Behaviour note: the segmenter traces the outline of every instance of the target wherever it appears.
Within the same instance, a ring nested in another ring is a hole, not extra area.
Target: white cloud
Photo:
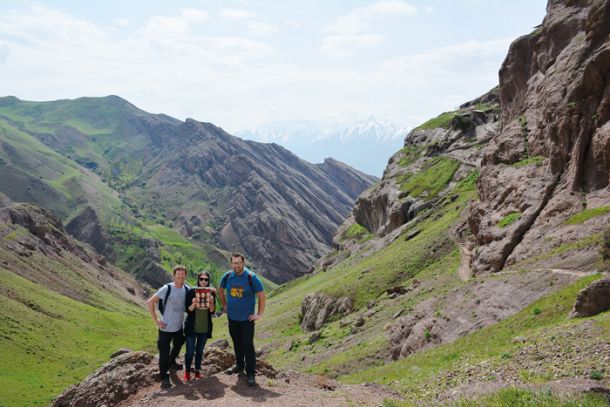
[[[125,18],[119,18],[121,19],[116,19],[113,21],[114,25],[115,26],[119,28],[125,28],[129,26],[130,24],[129,20]]]
[[[413,13],[401,2],[379,2],[357,10],[367,10],[375,18],[354,13],[363,29],[345,22],[333,26],[335,31],[324,31],[319,44],[310,40],[321,32],[314,27],[324,27],[323,19],[314,21],[296,14],[271,21],[283,30],[283,35],[272,35],[266,42],[248,34],[249,24],[264,20],[258,14],[230,25],[215,20],[203,10],[191,11],[179,9],[172,14],[154,16],[140,24],[134,17],[124,29],[119,30],[42,7],[34,7],[22,12],[0,13],[0,94],[11,94],[24,99],[42,100],[116,94],[148,111],[165,113],[181,119],[189,117],[214,123],[230,131],[254,127],[274,120],[295,118],[349,120],[373,116],[404,125],[415,126],[431,117],[487,90],[498,83],[497,71],[508,47],[509,40],[483,41],[466,41],[435,49],[427,49],[423,34],[419,47],[424,52],[406,53],[405,48],[385,49],[377,55],[393,55],[383,62],[370,58],[364,65],[358,61],[328,61],[319,55],[320,45],[326,56],[339,57],[388,43],[374,28],[391,15]],[[273,28],[257,26],[260,35],[271,32]],[[291,19],[295,20],[298,30],[289,29]]]
[[[208,19],[208,12],[204,10],[194,9],[184,9],[181,14],[181,16],[184,20],[195,23],[200,23]]]
[[[221,19],[228,21],[234,21],[247,20],[255,17],[255,14],[245,9],[226,8],[221,11],[219,15]]]
[[[0,64],[4,63],[6,60],[9,54],[9,48],[6,44],[0,43]]]
[[[331,35],[324,38],[321,49],[322,53],[333,58],[338,58],[353,55],[358,50],[374,46],[379,44],[384,40],[383,36],[368,34],[361,35]]]
[[[352,10],[346,15],[336,18],[335,21],[326,27],[325,31],[332,34],[343,35],[352,35],[360,33],[368,29],[373,21],[388,17],[394,17],[399,16],[412,15],[416,13],[416,8],[408,3],[403,1],[397,1],[392,0],[388,1],[379,1],[371,5],[363,7],[359,7]]]
[[[345,15],[337,18],[323,30],[330,34],[322,40],[321,52],[330,57],[337,58],[351,56],[358,50],[375,46],[381,43],[385,38],[379,34],[367,33],[374,23],[388,17],[405,16],[416,14],[416,8],[408,3],[403,1],[393,0],[382,0],[370,5],[353,9]]]
[[[263,21],[257,20],[258,14],[245,9],[226,8],[220,11],[219,16],[222,20],[236,22],[244,22],[249,33],[258,36],[262,36],[274,33],[279,31],[279,28],[269,23]]]
[[[262,36],[274,33],[280,31],[277,27],[268,23],[263,22],[259,21],[249,21],[247,25],[249,32],[253,34],[253,35]]]

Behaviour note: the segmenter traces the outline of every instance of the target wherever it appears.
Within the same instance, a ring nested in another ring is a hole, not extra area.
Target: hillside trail
[[[597,273],[597,271],[580,271],[568,269],[552,268],[535,268],[533,269],[526,269],[529,271],[544,272],[548,272],[556,274],[576,276],[577,277],[583,277],[593,275]],[[514,274],[522,272],[519,270],[507,270],[494,273],[494,275]]]
[[[249,387],[243,375],[237,376],[220,373],[198,380],[182,383],[175,374],[172,378],[173,387],[167,390],[160,390],[159,383],[143,389],[118,405],[119,407],[170,406],[184,407],[193,406],[239,406],[250,405],[275,407],[312,406],[381,406],[387,398],[396,400],[400,398],[397,394],[381,386],[372,384],[348,385],[340,383],[322,376],[309,375],[291,371],[280,373],[277,378],[272,379],[257,375],[257,386]]]
[[[468,281],[473,275],[471,267],[471,263],[472,253],[467,243],[467,239],[464,237],[460,231],[468,220],[464,220],[448,234],[454,242],[458,245],[460,252],[460,264],[458,268],[458,275],[460,279],[464,281]]]

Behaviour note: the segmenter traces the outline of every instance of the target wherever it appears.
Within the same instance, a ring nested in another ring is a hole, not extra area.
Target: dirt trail
[[[458,274],[461,280],[466,281],[470,279],[473,275],[471,267],[471,263],[472,253],[468,246],[467,240],[460,231],[464,226],[468,220],[465,219],[456,227],[448,234],[454,242],[458,245],[460,252],[460,265],[458,269]]]
[[[573,270],[566,269],[550,268],[536,268],[534,269],[528,269],[529,271],[544,272],[548,272],[556,274],[569,275],[579,277],[584,277],[598,273],[595,271],[591,271],[589,272]],[[495,273],[493,274],[495,275],[514,274],[522,271],[519,270],[508,270]]]
[[[179,381],[177,376],[171,377],[175,386],[168,390],[160,390],[158,384],[148,387],[121,403],[119,407],[168,406],[199,406],[204,404],[208,406],[239,406],[250,405],[286,407],[301,406],[381,406],[385,399],[399,399],[397,395],[389,390],[377,385],[345,385],[324,377],[293,372],[285,372],[272,379],[257,375],[258,386],[252,387],[247,386],[245,376],[237,376],[221,373],[199,380],[194,380],[184,384]]]

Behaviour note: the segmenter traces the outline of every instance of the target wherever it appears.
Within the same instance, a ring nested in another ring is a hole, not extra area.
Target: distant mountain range
[[[380,177],[387,163],[388,158],[401,148],[409,129],[399,127],[391,123],[380,121],[372,118],[364,121],[349,123],[341,123],[326,121],[290,120],[273,122],[255,129],[238,131],[236,135],[242,138],[264,142],[272,142],[280,144],[306,160],[313,162],[321,162],[327,157],[332,157],[346,163],[363,172]]]
[[[329,250],[333,233],[349,212],[357,196],[377,180],[334,159],[328,159],[320,164],[310,164],[279,145],[242,140],[211,124],[188,119],[184,122],[165,115],[147,113],[117,96],[46,102],[28,102],[10,96],[0,99],[0,190],[14,201],[33,203],[50,210],[64,222],[67,230],[79,239],[89,243],[123,269],[131,271],[142,281],[157,287],[168,278],[166,271],[172,263],[190,260],[189,268],[227,268],[226,251],[243,251],[260,272],[278,282],[283,282],[305,273],[318,258]]]

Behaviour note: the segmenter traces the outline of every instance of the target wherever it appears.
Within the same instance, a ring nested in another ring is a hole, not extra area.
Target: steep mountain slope
[[[376,179],[331,160],[317,166],[305,162],[279,146],[244,141],[229,135],[213,125],[189,120],[182,122],[163,115],[148,114],[114,95],[106,98],[85,98],[52,102],[25,102],[9,96],[0,100],[0,119],[2,147],[0,166],[5,174],[12,174],[0,184],[0,189],[15,199],[37,203],[52,210],[65,221],[70,232],[152,285],[164,283],[162,243],[148,226],[161,223],[174,228],[186,238],[182,245],[200,249],[204,254],[197,259],[196,267],[225,267],[224,255],[215,248],[244,251],[262,273],[281,282],[308,271],[312,262],[326,252],[334,231],[349,210],[356,196]],[[103,197],[97,200],[90,195],[101,193]]]
[[[107,359],[116,349],[126,346],[140,348],[151,345],[154,329],[142,305],[147,292],[133,277],[111,265],[91,248],[77,241],[65,233],[58,219],[47,211],[29,204],[14,203],[0,193],[0,321],[0,336],[2,340],[0,351],[0,400],[8,405],[43,405],[68,385],[81,379]]]

